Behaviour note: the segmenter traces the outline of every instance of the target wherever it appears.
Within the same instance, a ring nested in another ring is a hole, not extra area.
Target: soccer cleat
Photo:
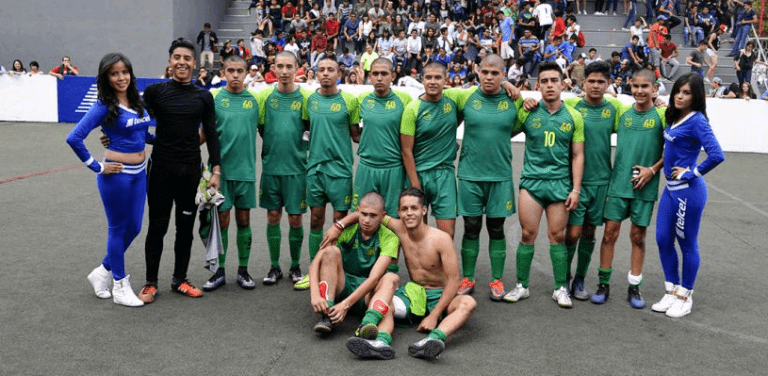
[[[376,359],[387,360],[392,359],[396,356],[391,346],[380,340],[369,340],[357,337],[352,337],[347,340],[346,346],[352,353],[363,359]]]
[[[146,304],[150,304],[154,302],[157,291],[157,286],[147,284],[143,287],[138,296],[138,298]]]
[[[464,277],[460,282],[459,288],[457,292],[457,294],[462,295],[466,295],[471,294],[474,290],[475,285],[475,281],[471,281],[466,277]]]
[[[178,285],[171,284],[171,287],[174,292],[193,298],[198,298],[203,296],[203,292],[197,288],[188,281],[186,279]]]
[[[224,269],[219,268],[209,279],[202,287],[204,291],[213,291],[226,284],[226,281]]]
[[[575,299],[584,301],[589,299],[589,295],[586,290],[584,286],[584,277],[576,275],[571,283],[570,294]]]
[[[238,271],[236,279],[238,285],[242,288],[246,290],[250,290],[254,289],[256,285],[247,271],[247,270],[243,269],[243,270]]]
[[[598,284],[598,288],[596,292],[592,295],[590,301],[595,304],[604,304],[608,300],[610,293],[610,284]]]
[[[519,283],[518,283],[515,288],[504,295],[503,300],[507,302],[511,302],[513,303],[518,301],[522,299],[528,298],[530,296],[529,289],[524,287]]]
[[[289,277],[294,284],[300,281],[303,277],[300,267],[297,266],[295,267],[290,268],[289,273]]]
[[[355,333],[355,337],[359,337],[368,340],[376,340],[378,333],[378,327],[374,324],[370,323],[368,324],[362,324],[356,329]]]
[[[126,276],[126,277],[120,280],[115,280],[113,283],[113,289],[112,294],[114,303],[126,306],[133,307],[139,307],[144,305],[144,302],[137,297],[132,289],[129,279],[130,276]]]
[[[565,308],[572,308],[572,302],[570,298],[569,294],[567,290],[564,286],[562,286],[554,291],[552,296],[553,300],[557,301],[559,306]]]
[[[505,294],[504,284],[501,280],[497,279],[489,284],[490,290],[489,296],[492,301],[496,301],[498,302],[502,301]]]
[[[627,300],[632,308],[638,309],[642,309],[645,307],[645,303],[639,290],[639,286],[635,285],[635,286],[630,285],[628,288],[628,295]]]
[[[694,291],[680,287],[677,291],[675,295],[676,299],[671,306],[666,312],[666,316],[673,318],[679,318],[690,314],[692,306],[692,299],[691,295]]]
[[[310,285],[309,274],[305,274],[300,281],[296,282],[294,285],[294,289],[297,290],[305,290],[309,289]]]
[[[283,278],[283,275],[281,269],[276,267],[271,267],[267,275],[263,280],[263,284],[266,285],[275,285],[279,280]]]
[[[87,278],[93,287],[95,293],[97,297],[104,299],[112,297],[109,287],[109,282],[112,278],[111,272],[107,270],[101,263],[97,268],[93,269],[88,275]]]
[[[321,314],[321,318],[319,322],[314,326],[314,332],[321,334],[327,334],[334,330],[334,326],[327,314]]]
[[[425,338],[408,346],[408,354],[413,357],[427,359],[429,360],[436,359],[445,351],[445,344],[443,341],[429,337],[425,337]]]

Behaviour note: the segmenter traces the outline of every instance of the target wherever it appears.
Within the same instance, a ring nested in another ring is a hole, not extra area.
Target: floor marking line
[[[66,167],[56,168],[44,171],[28,174],[15,176],[0,180],[0,185],[8,183],[15,181],[37,176],[43,175],[69,170],[83,166],[79,164],[77,165],[68,166]]]

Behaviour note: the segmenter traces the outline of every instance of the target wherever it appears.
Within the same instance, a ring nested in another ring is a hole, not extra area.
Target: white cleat
[[[562,285],[560,288],[554,291],[552,296],[553,300],[557,301],[559,306],[565,308],[572,308],[572,302],[569,295],[568,290]]]
[[[504,301],[513,303],[518,301],[529,297],[530,295],[529,289],[524,287],[519,283],[518,283],[515,288],[507,293],[503,298]]]

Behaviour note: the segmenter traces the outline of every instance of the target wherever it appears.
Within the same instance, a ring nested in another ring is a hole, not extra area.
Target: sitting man
[[[320,334],[330,333],[335,325],[343,321],[350,309],[358,313],[364,312],[370,293],[385,273],[391,262],[397,260],[399,244],[398,237],[390,230],[381,225],[384,214],[384,199],[380,194],[371,192],[366,194],[360,201],[355,217],[359,219],[359,223],[347,227],[337,221],[329,231],[338,230],[335,234],[337,242],[323,242],[320,250],[310,265],[309,272],[311,305],[315,312],[321,314],[321,319],[313,329]]]
[[[451,236],[423,222],[427,211],[425,194],[417,188],[408,188],[400,194],[398,213],[400,220],[385,216],[382,223],[396,233],[401,242],[411,282],[396,290],[399,279],[395,274],[387,273],[374,291],[370,305],[355,336],[347,341],[347,348],[361,358],[388,359],[394,358],[394,351],[390,345],[392,339],[391,335],[396,319],[409,324],[418,324],[417,331],[430,333],[427,337],[408,346],[409,356],[434,360],[444,351],[446,338],[461,327],[474,311],[477,303],[471,296],[457,294],[460,278],[458,261]],[[340,220],[341,225],[349,225],[366,214],[360,210]],[[330,243],[339,235],[337,226],[326,232],[324,243]]]

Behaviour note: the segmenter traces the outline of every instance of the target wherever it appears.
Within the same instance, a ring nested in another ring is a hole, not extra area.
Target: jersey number
[[[555,144],[555,140],[556,136],[555,132],[547,131],[545,131],[544,134],[545,135],[544,140],[544,146],[547,147],[553,147]]]

